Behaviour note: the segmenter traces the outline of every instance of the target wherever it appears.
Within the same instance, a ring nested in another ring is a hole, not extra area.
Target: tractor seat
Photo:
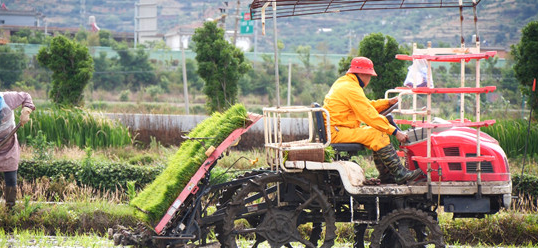
[[[359,143],[331,143],[330,145],[335,151],[340,152],[346,152],[350,154],[355,154],[359,151],[364,149],[364,145],[363,145]],[[319,111],[315,111],[317,112],[314,112],[316,122],[317,130],[317,134],[319,137],[322,143],[326,143],[327,142],[325,122],[323,116],[323,112]],[[318,108],[322,107],[317,103],[315,102],[311,104],[313,108]]]

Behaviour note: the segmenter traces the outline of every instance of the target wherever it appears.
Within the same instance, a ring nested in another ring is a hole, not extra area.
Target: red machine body
[[[477,151],[477,129],[465,127],[455,127],[437,132],[433,131],[431,137],[431,159],[430,157],[432,171],[431,176],[432,181],[439,181],[439,168],[441,168],[441,181],[477,181],[477,168],[478,164],[477,160],[481,161],[481,181],[506,181],[510,180],[510,175],[508,163],[506,156],[504,152],[496,140],[484,132],[480,132],[480,157],[476,159]],[[403,146],[402,149],[407,152],[406,159],[411,169],[419,168],[427,172],[427,147],[427,142],[426,135],[423,135],[424,139],[419,140]],[[408,135],[413,138],[413,131],[409,131]]]

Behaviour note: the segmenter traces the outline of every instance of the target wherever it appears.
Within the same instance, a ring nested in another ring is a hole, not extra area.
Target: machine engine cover
[[[477,151],[477,129],[465,127],[454,127],[447,129],[433,129],[431,137],[431,157],[451,157],[463,159],[466,157],[476,157]],[[482,181],[510,181],[510,175],[508,162],[504,152],[496,140],[484,132],[480,132],[480,156],[492,156],[496,158],[492,161],[482,161],[481,164],[482,176],[481,174]],[[439,168],[441,168],[441,181],[477,181],[477,170],[478,162],[446,162],[441,160],[430,163],[433,170],[431,174],[432,181],[439,181]],[[406,159],[411,169],[421,168],[425,173],[427,170],[427,162],[417,162],[412,159],[413,156],[427,157],[427,141],[425,131],[417,129],[416,130],[410,129],[407,133],[412,142],[401,147],[407,154]]]

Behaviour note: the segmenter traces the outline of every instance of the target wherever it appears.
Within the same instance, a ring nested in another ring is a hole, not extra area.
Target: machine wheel
[[[239,236],[256,240],[252,247],[256,247],[261,243],[266,241],[272,247],[290,247],[294,245],[302,247],[318,247],[319,229],[325,229],[325,236],[320,247],[331,247],[334,243],[336,229],[334,212],[325,195],[314,185],[294,175],[284,174],[264,174],[244,184],[242,189],[235,195],[227,210],[223,228],[226,241],[224,247],[234,248],[243,245],[238,245],[237,240]],[[300,225],[313,222],[313,234],[309,237],[300,233],[298,229]],[[283,199],[293,199],[287,202]],[[246,226],[245,220],[250,224]],[[280,190],[280,201],[279,197],[278,190]],[[324,222],[322,226],[317,224]],[[259,220],[254,222],[253,219]]]
[[[241,185],[228,188],[221,191],[219,196],[217,206],[216,204],[217,209],[224,208],[228,206],[237,190],[241,189]],[[242,175],[237,176],[234,180],[242,179],[258,175],[265,173],[271,169],[269,168],[265,168],[246,172]],[[222,246],[226,240],[223,237],[223,222],[218,222],[215,226],[215,231],[217,239]],[[251,219],[247,222],[252,222],[256,221],[256,219]]]
[[[400,247],[404,248],[413,247],[425,247],[430,244],[432,244],[436,247],[445,247],[441,230],[437,222],[430,216],[423,211],[411,208],[403,209],[395,210],[391,213],[383,217],[379,223],[375,226],[371,236],[371,248]]]

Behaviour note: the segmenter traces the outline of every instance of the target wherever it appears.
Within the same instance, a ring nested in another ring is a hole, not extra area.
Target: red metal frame
[[[422,163],[433,162],[471,162],[490,161],[494,161],[496,157],[492,156],[488,156],[470,157],[450,156],[440,157],[430,157],[412,156],[411,159],[412,160]]]
[[[209,171],[211,167],[225,150],[232,145],[237,142],[238,138],[257,122],[263,116],[256,114],[249,114],[249,120],[251,121],[247,126],[234,130],[213,152],[202,164],[198,170],[191,179],[176,199],[169,208],[165,214],[155,228],[155,232],[160,235],[182,205],[189,195],[194,195],[198,190],[198,184],[202,178],[204,178]]]
[[[451,55],[404,55],[400,54],[396,55],[396,59],[403,60],[407,60],[409,61],[415,59],[425,59],[434,62],[461,62],[461,60],[465,60],[466,63],[473,59],[479,60],[480,59],[487,59],[496,55],[497,51],[489,51],[484,53],[471,54]]]
[[[496,120],[487,120],[479,122],[472,122],[467,120],[463,122],[462,122],[458,120],[454,120],[448,121],[451,123],[430,123],[413,121],[409,120],[397,119],[398,120],[394,120],[396,124],[406,124],[410,125],[414,127],[435,128],[444,127],[479,127],[490,126],[496,123]]]
[[[496,90],[496,86],[485,86],[487,87],[474,88],[470,87],[450,88],[433,88],[423,87],[411,88],[412,92],[422,94],[436,94],[457,93],[488,93],[492,92]]]

